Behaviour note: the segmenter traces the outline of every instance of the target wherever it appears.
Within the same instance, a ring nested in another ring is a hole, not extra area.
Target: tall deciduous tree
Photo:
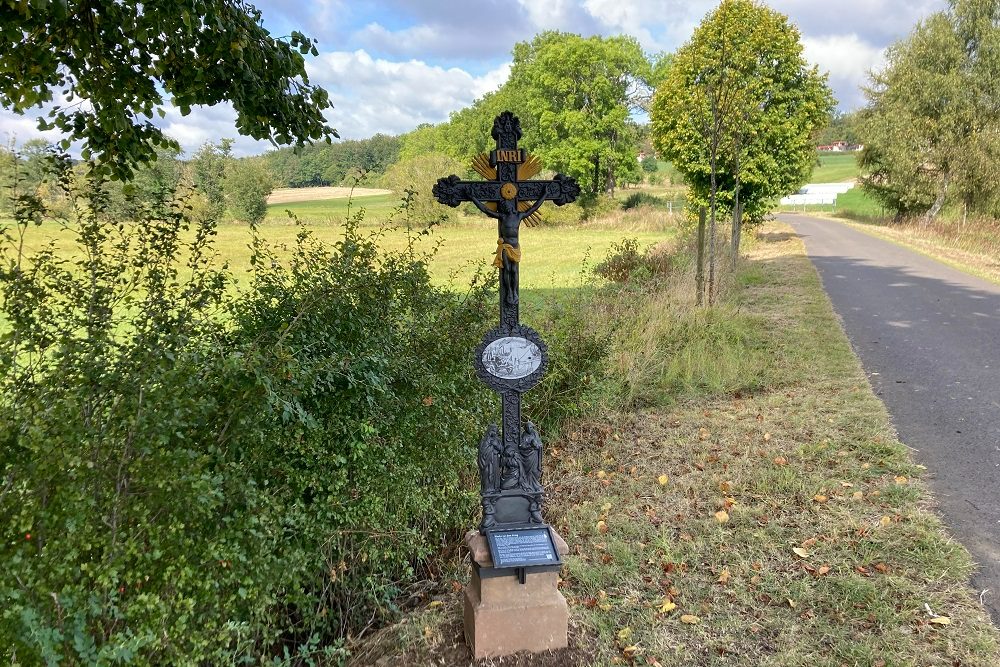
[[[261,158],[244,158],[233,162],[227,172],[223,186],[229,210],[236,219],[252,224],[257,224],[262,222],[267,212],[267,199],[273,189],[273,179]]]
[[[870,105],[863,111],[860,128],[865,148],[861,160],[866,190],[899,216],[922,215],[929,219],[937,217],[950,200],[967,212],[1000,215],[1000,199],[994,185],[1000,177],[1000,6],[996,0],[952,0],[948,10],[934,14],[917,25],[909,37],[889,48],[886,68],[874,74],[866,92]]]
[[[194,156],[191,162],[192,175],[194,184],[199,191],[204,195],[209,205],[211,213],[216,220],[222,215],[226,207],[224,184],[227,171],[230,167],[232,162],[231,149],[234,142],[230,139],[223,139],[217,144],[205,143]]]
[[[622,178],[638,181],[640,177],[637,155],[638,132],[630,112],[640,109],[646,96],[652,67],[633,37],[589,37],[557,32],[545,32],[528,42],[516,44],[510,80],[505,87],[517,97],[516,111],[521,118],[526,134],[533,138],[531,149],[548,168],[573,176],[595,193],[602,190],[611,193]]]
[[[762,217],[778,197],[799,187],[809,176],[813,162],[812,133],[827,121],[834,102],[824,76],[804,60],[798,31],[783,15],[751,0],[725,0],[700,24],[690,41],[675,54],[652,102],[651,118],[653,142],[660,154],[671,161],[690,185],[692,201],[710,206],[708,290],[711,299],[714,282],[716,225],[718,208],[735,209],[733,241],[734,252],[738,252],[742,210],[753,219]]]
[[[273,38],[262,25],[260,12],[244,0],[169,0],[165,2],[64,0],[56,2],[2,2],[0,10],[0,104],[19,113],[51,104],[47,119],[39,118],[39,129],[58,128],[66,134],[65,149],[73,138],[84,140],[83,157],[96,160],[95,172],[128,179],[137,163],[148,161],[159,147],[177,147],[151,122],[154,114],[164,114],[164,92],[185,115],[193,105],[213,105],[228,99],[236,110],[239,133],[284,144],[338,136],[322,116],[329,103],[327,92],[307,81],[304,54],[318,55],[313,40],[295,31],[288,40]]]

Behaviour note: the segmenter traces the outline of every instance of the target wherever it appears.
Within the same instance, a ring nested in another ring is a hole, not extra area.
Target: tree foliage
[[[591,194],[613,190],[619,182],[636,182],[642,179],[637,157],[639,131],[630,114],[643,107],[648,99],[652,67],[636,41],[630,37],[584,37],[570,33],[544,32],[527,42],[515,44],[510,79],[499,89],[486,94],[469,107],[452,114],[448,122],[437,126],[425,125],[404,136],[401,156],[406,159],[427,152],[444,153],[467,163],[472,157],[495,147],[490,135],[494,118],[506,109],[518,115],[526,138],[525,147],[541,159],[545,168],[575,177]],[[658,61],[661,72],[670,59],[662,56]],[[600,173],[595,180],[595,165]]]
[[[860,131],[865,148],[861,158],[864,188],[896,214],[937,216],[950,201],[962,205],[963,211],[1000,216],[1000,198],[994,185],[1000,176],[1000,58],[1000,5],[994,0],[953,0],[946,11],[938,12],[918,24],[909,37],[889,48],[886,67],[873,75],[867,93],[869,104],[861,113]]]
[[[769,210],[775,199],[798,188],[809,177],[814,161],[813,133],[826,123],[834,104],[824,76],[804,60],[798,30],[781,14],[750,0],[726,0],[698,26],[691,40],[675,53],[667,75],[654,97],[651,118],[653,140],[658,152],[682,173],[691,189],[691,201],[709,204],[714,174],[718,201],[724,208],[732,205],[738,193],[748,217],[759,219]]]
[[[210,208],[211,213],[217,220],[221,217],[226,207],[224,185],[227,171],[231,168],[232,162],[231,149],[234,142],[230,139],[222,139],[218,144],[207,142],[197,151],[190,163],[194,185],[204,196]]]
[[[265,161],[275,178],[277,184],[282,187],[299,187],[340,185],[357,175],[362,177],[362,182],[373,182],[399,159],[401,140],[397,137],[379,133],[368,139],[343,141],[331,144],[317,144],[295,150],[286,148],[268,153],[265,157]]]
[[[402,198],[407,198],[410,213],[414,219],[424,221],[448,219],[454,215],[452,209],[440,205],[433,196],[432,189],[438,179],[447,174],[460,173],[465,172],[466,166],[449,156],[442,153],[428,153],[411,158],[401,160],[389,168],[383,179],[382,183]]]
[[[296,31],[287,40],[275,38],[262,26],[260,12],[244,0],[201,0],[163,2],[62,0],[57,2],[0,2],[0,104],[22,114],[35,107],[48,108],[47,118],[39,118],[39,129],[57,128],[67,135],[63,147],[76,138],[84,141],[83,158],[96,160],[95,173],[129,179],[136,164],[152,159],[155,149],[177,146],[151,123],[154,114],[164,115],[165,96],[186,115],[194,105],[212,105],[229,100],[236,112],[239,133],[281,144],[338,136],[322,116],[329,103],[327,92],[307,81],[304,56],[317,53],[313,40]]]
[[[273,179],[261,158],[245,158],[232,162],[224,177],[223,188],[228,209],[236,219],[253,225],[262,222],[267,212],[267,199],[273,190]]]
[[[528,42],[516,44],[510,80],[506,85],[520,103],[515,106],[532,141],[531,150],[538,155],[547,168],[572,176],[595,194],[600,191],[612,192],[620,181],[641,181],[637,158],[638,130],[631,118],[632,111],[640,109],[651,74],[651,68],[637,41],[628,36],[590,37],[546,31]]]

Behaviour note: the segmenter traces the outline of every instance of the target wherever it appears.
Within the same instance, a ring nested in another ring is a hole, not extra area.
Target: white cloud
[[[0,109],[0,145],[5,146],[13,142],[20,146],[26,141],[36,138],[43,138],[51,142],[59,141],[62,137],[60,131],[54,130],[42,132],[37,129],[37,118],[45,114],[44,110],[34,109],[30,110],[26,115],[18,115],[5,109]]]
[[[838,0],[834,2],[811,0],[767,0],[768,5],[789,16],[792,21],[798,25],[804,35],[814,37],[835,34],[857,34],[863,41],[883,47],[906,36],[918,21],[932,13],[946,8],[947,0]]]
[[[398,134],[407,131],[424,122],[437,123],[447,120],[449,113],[467,106],[478,97],[498,87],[507,77],[509,64],[502,65],[480,76],[475,76],[457,67],[447,68],[428,64],[420,60],[394,61],[373,58],[364,49],[352,52],[336,52],[323,54],[309,64],[309,78],[329,90],[335,108],[327,116],[344,138],[366,137],[378,132]]]
[[[584,0],[583,8],[610,32],[624,33],[635,37],[646,50],[659,51],[678,45],[670,38],[674,36],[669,28],[673,25],[686,24],[684,20],[692,11],[697,12],[697,7],[703,6],[710,8],[713,4],[705,2],[693,2],[687,3],[674,0],[667,2],[646,2],[642,0]],[[658,35],[654,36],[652,29],[656,28]]]
[[[518,4],[529,20],[539,30],[562,29],[570,22],[570,14],[574,8],[572,3],[568,0],[551,0],[547,2],[541,2],[537,0],[517,0]]]
[[[867,81],[867,73],[884,65],[885,49],[873,46],[854,34],[848,35],[832,35],[820,37],[806,37],[802,39],[805,59],[819,66],[820,71],[829,73],[829,82],[835,93],[842,109],[852,109],[863,105],[863,97],[859,87]]]
[[[207,142],[216,143],[224,138],[234,139],[233,153],[238,156],[258,154],[274,147],[269,142],[256,140],[239,134],[236,130],[236,112],[227,101],[211,107],[193,107],[189,115],[183,116],[177,108],[168,106],[163,120],[158,120],[157,125],[169,136],[177,141],[186,155],[190,156],[202,145]]]
[[[698,22],[718,5],[718,0],[422,0],[380,0],[364,3],[330,0],[301,1],[261,0],[259,5],[274,34],[286,34],[295,28],[324,39],[319,48],[335,42],[339,46],[307,61],[310,79],[328,89],[335,106],[326,116],[345,138],[362,138],[377,132],[403,133],[423,122],[437,123],[505,81],[510,67],[505,63],[515,42],[529,40],[541,30],[560,30],[588,35],[631,34],[649,51],[674,50],[689,39]],[[858,87],[865,82],[867,71],[882,65],[885,47],[908,34],[918,20],[946,7],[948,0],[764,0],[770,6],[788,15],[802,32],[806,58],[830,74],[830,81],[843,109],[854,108],[864,102]],[[190,152],[206,141],[235,137],[237,154],[260,153],[271,145],[237,135],[234,112],[228,103],[212,107],[194,108],[186,118],[170,107],[164,120],[153,120]],[[58,140],[57,132],[38,133],[34,119],[43,112],[34,110],[22,117],[0,109],[0,141],[13,134],[19,142],[39,136]]]

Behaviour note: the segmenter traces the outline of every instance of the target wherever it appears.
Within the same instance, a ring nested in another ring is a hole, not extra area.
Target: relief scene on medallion
[[[539,368],[542,362],[542,352],[534,342],[520,337],[506,337],[497,340],[487,346],[483,353],[482,360],[485,369],[493,376],[504,379],[519,379],[529,376]]]

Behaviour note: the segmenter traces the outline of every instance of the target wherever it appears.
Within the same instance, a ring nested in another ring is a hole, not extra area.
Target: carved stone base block
[[[528,572],[525,584],[521,585],[515,575],[495,576],[486,539],[476,531],[470,531],[466,538],[473,559],[480,568],[473,567],[471,580],[465,591],[464,608],[464,625],[466,640],[475,659],[506,656],[519,652],[542,652],[566,647],[568,643],[568,604],[558,589],[558,572]],[[569,552],[565,542],[553,531],[554,540],[561,555]]]

